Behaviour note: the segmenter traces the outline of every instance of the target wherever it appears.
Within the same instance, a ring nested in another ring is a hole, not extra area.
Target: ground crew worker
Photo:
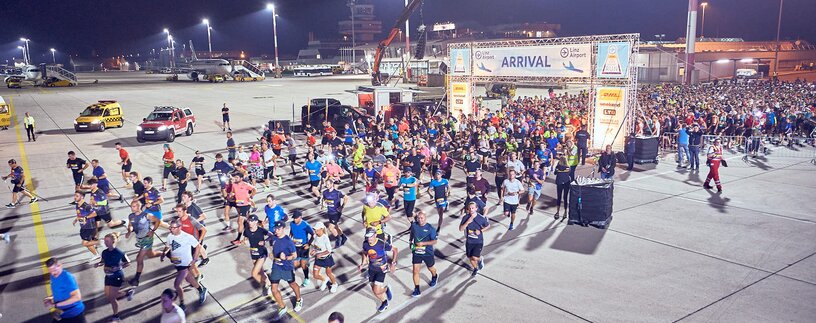
[[[24,119],[23,117],[24,124],[27,134],[28,140],[29,142],[34,141],[36,141],[35,133],[34,130],[35,122],[34,118],[27,113],[26,111]]]
[[[712,146],[708,148],[707,157],[707,164],[709,167],[709,172],[703,185],[705,189],[711,189],[713,188],[709,185],[711,180],[714,179],[717,189],[718,193],[722,191],[722,186],[720,180],[719,172],[719,168],[723,160],[722,157],[722,147],[720,144],[720,139],[715,139]]]

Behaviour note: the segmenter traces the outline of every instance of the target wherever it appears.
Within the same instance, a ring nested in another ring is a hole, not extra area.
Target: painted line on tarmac
[[[45,235],[42,219],[38,202],[35,202],[30,204],[33,227],[35,231],[38,253],[41,264],[40,264],[44,278],[50,273],[45,265],[45,261],[51,257],[47,242]],[[22,139],[23,139],[17,120],[17,116],[14,112],[14,104],[11,97],[9,100],[10,111],[16,134],[20,155],[20,162],[24,170],[30,170],[29,164]],[[33,193],[35,192],[30,171],[24,171],[24,178],[27,190]],[[44,279],[47,296],[51,296],[50,279]]]

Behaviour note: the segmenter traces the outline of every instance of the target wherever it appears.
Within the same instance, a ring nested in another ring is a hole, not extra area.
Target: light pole
[[[170,60],[169,62],[170,68],[173,68],[174,63],[173,42],[172,37],[169,31],[169,29],[165,28],[164,28],[163,32],[167,34],[168,50],[168,52]]]
[[[203,19],[203,21],[202,21],[207,27],[207,33],[208,43],[209,55],[211,59],[212,57],[212,53],[211,34],[211,28],[212,30],[210,23],[208,19]]]
[[[28,65],[27,61],[25,48],[22,46],[17,46],[17,48],[21,50],[23,57],[24,62],[27,66]]]
[[[704,36],[705,17],[705,14],[706,8],[708,4],[707,2],[703,2],[701,3],[702,11],[702,18],[701,29],[701,33],[700,37],[703,38]]]
[[[24,60],[27,66],[28,64],[29,66],[31,60],[29,46],[30,39],[24,38],[19,38],[21,39],[19,40],[24,42]]]
[[[50,48],[50,51],[52,55],[52,59],[54,64],[56,64],[55,54],[56,50],[54,48]]]
[[[411,75],[410,62],[411,53],[409,36],[410,34],[410,30],[409,23],[410,19],[406,19],[405,26],[405,38],[406,48],[405,53],[406,57],[405,60],[406,64],[405,66],[406,70],[405,77],[405,82],[409,79]],[[407,8],[409,4],[409,0],[404,0],[405,6]]]
[[[356,0],[349,0],[349,5],[351,8],[352,35],[352,72],[354,73],[355,71],[354,64],[356,64],[356,28],[355,24],[356,6]]]
[[[773,77],[774,79],[778,77],[778,72],[779,59],[778,59],[780,47],[780,37],[781,23],[783,3],[783,0],[780,0],[778,19],[778,22],[776,38],[776,47],[774,59],[774,68]]]
[[[273,19],[273,28],[274,48],[275,66],[276,72],[279,67],[278,45],[277,38],[276,17],[277,17],[276,10],[274,4],[270,3],[267,4],[267,9],[271,10],[272,11]]]

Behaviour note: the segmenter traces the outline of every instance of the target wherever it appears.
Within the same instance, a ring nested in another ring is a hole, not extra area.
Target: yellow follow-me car
[[[86,109],[80,113],[79,117],[75,119],[74,124],[75,131],[103,131],[107,128],[112,127],[122,127],[124,123],[123,116],[124,116],[122,108],[118,102],[114,100],[101,100],[96,103],[89,106]]]

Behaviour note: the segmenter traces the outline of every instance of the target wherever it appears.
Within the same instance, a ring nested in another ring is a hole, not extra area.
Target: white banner
[[[595,100],[592,147],[598,149],[604,149],[607,144],[612,144],[614,150],[622,150],[624,146],[625,142],[626,129],[621,129],[621,126],[625,119],[626,90],[622,87],[598,87],[596,90],[597,95]]]
[[[451,104],[450,109],[451,115],[458,118],[461,111],[464,112],[465,116],[473,113],[471,89],[471,84],[466,82],[452,82],[450,85],[450,96]]]
[[[591,61],[591,44],[576,44],[572,45],[544,45],[517,47],[487,48],[473,48],[473,76],[537,77],[590,77],[592,72]]]

